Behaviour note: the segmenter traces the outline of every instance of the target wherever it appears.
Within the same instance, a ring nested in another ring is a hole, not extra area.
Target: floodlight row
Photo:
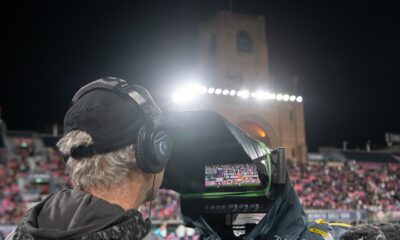
[[[234,97],[236,96],[240,97],[244,99],[250,98],[254,98],[258,100],[272,100],[289,102],[297,102],[301,103],[303,101],[303,97],[301,96],[289,95],[290,94],[275,93],[264,91],[258,90],[260,91],[251,92],[251,93],[247,90],[224,89],[220,88],[208,87],[210,88],[203,87],[199,87],[201,88],[198,88],[199,93],[205,94],[216,95],[230,96]]]

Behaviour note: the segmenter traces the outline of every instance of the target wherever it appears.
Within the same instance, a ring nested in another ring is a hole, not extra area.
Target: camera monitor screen
[[[248,187],[259,186],[260,182],[258,174],[256,165],[251,163],[244,164],[237,164],[215,165],[205,165],[205,188],[218,188],[241,187]]]

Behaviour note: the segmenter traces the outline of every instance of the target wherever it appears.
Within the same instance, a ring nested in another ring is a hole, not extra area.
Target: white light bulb
[[[245,99],[249,97],[250,94],[249,91],[245,90],[240,90],[242,91],[239,91],[238,96],[239,96]],[[240,96],[239,94],[240,93]]]
[[[290,101],[292,102],[296,100],[296,96],[292,95],[290,97]]]
[[[235,96],[236,94],[236,90],[231,90],[229,94],[232,96]]]
[[[258,100],[263,100],[265,93],[264,91],[257,91],[255,95],[255,98]]]
[[[284,94],[286,95],[283,95],[283,101],[289,101],[290,96],[288,94]]]
[[[223,90],[222,94],[224,95],[228,95],[229,94],[229,90],[228,89],[224,89],[226,90]]]
[[[274,93],[270,93],[269,95],[269,99],[274,100],[276,99],[276,94]]]
[[[296,99],[297,102],[301,103],[303,100],[302,96],[298,96]]]
[[[282,101],[283,97],[283,95],[279,93],[276,95],[276,100],[278,101]]]
[[[218,88],[215,90],[215,94],[218,95],[220,95],[222,93],[222,89]]]
[[[213,94],[215,90],[214,88],[209,88],[208,91],[209,94]]]

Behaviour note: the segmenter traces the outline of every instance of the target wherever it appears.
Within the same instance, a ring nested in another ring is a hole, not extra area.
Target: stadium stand
[[[327,209],[352,210],[357,209],[366,210],[369,215],[378,213],[384,211],[400,211],[400,164],[392,163],[379,163],[350,161],[340,165],[329,165],[325,163],[307,164],[289,163],[290,175],[294,189],[298,194],[304,208],[309,209]]]
[[[288,162],[288,166],[292,183],[305,209],[314,210],[361,210],[366,212],[369,220],[373,219],[400,222],[400,164],[397,158],[389,154],[348,151],[340,151],[340,157],[347,160],[333,163],[322,161],[303,163]],[[0,136],[0,230],[5,236],[8,230],[12,229],[12,225],[18,222],[29,207],[49,194],[63,188],[70,187],[67,177],[63,158],[54,147],[58,139],[56,136],[40,135],[30,132],[11,132],[11,134]],[[165,190],[160,192],[160,198],[154,202],[149,216],[154,224],[154,234],[167,238],[174,239],[187,236],[197,238],[192,229],[183,228],[180,213],[180,203],[179,194]],[[149,205],[145,203],[140,210],[146,218],[149,213]]]

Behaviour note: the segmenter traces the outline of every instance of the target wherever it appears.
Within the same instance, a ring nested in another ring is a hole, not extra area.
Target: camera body
[[[163,187],[181,193],[181,209],[186,225],[199,228],[203,235],[234,239],[236,235],[239,238],[251,230],[256,223],[250,220],[250,224],[243,220],[249,214],[266,214],[271,207],[275,198],[274,190],[276,185],[282,185],[286,183],[287,177],[286,163],[283,148],[272,150],[263,143],[251,137],[233,124],[215,112],[204,110],[201,111],[177,112],[166,113],[166,118],[174,130],[174,145],[171,158],[166,167],[164,178]]]

